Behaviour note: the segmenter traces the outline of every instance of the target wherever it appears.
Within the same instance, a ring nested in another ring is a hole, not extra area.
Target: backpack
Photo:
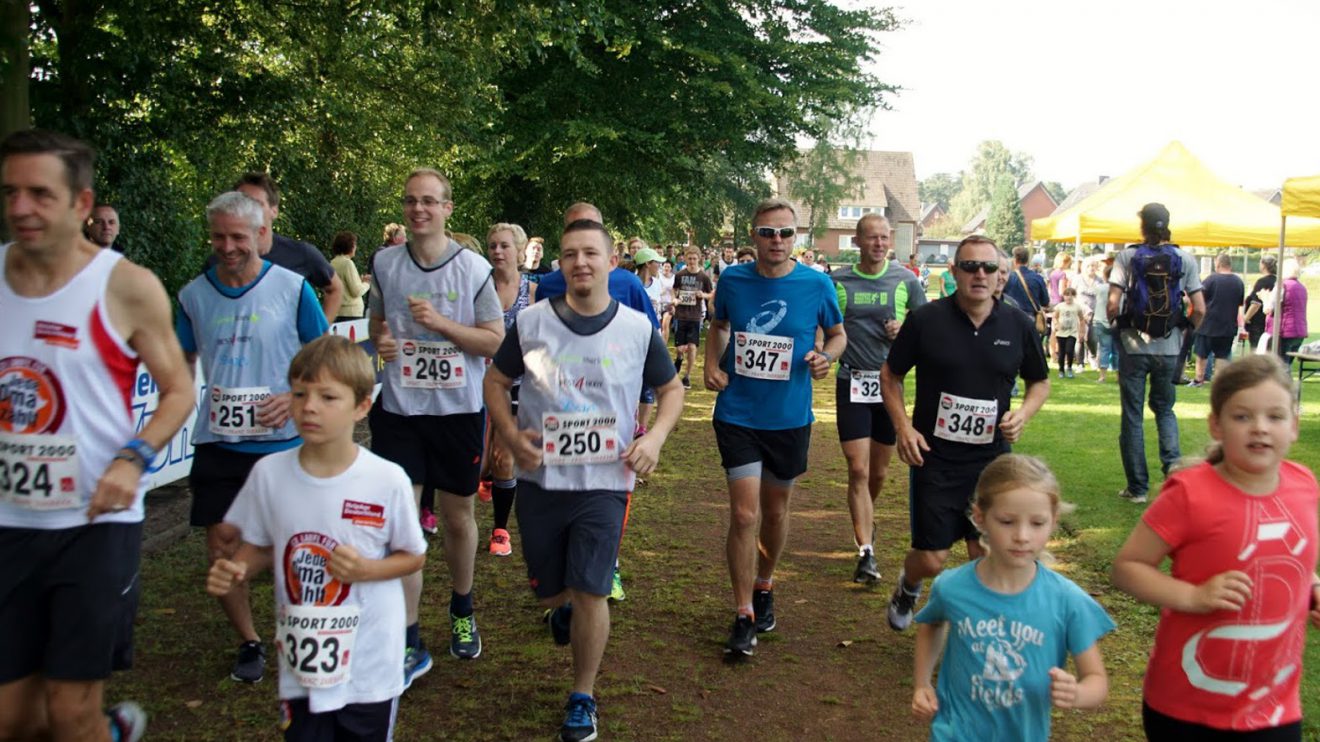
[[[1183,262],[1177,245],[1171,244],[1154,245],[1142,244],[1130,246],[1136,249],[1130,263],[1130,274],[1125,295],[1125,309],[1119,320],[1119,326],[1135,329],[1153,338],[1166,338],[1182,321],[1182,292],[1180,285],[1183,274]]]

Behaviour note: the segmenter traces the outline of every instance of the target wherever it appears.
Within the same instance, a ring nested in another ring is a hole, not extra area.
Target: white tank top
[[[87,525],[86,509],[96,485],[118,450],[135,435],[131,415],[132,393],[138,362],[137,355],[111,326],[106,309],[106,290],[111,272],[122,256],[113,250],[102,250],[66,284],[45,297],[20,297],[12,291],[7,276],[0,283],[0,403],[0,526],[55,530]],[[126,511],[99,516],[94,523],[142,521],[144,485],[140,481],[134,505]],[[10,245],[0,246],[0,266],[4,265]]]

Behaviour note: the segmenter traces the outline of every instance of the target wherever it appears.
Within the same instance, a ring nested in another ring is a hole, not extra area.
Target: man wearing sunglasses
[[[806,471],[812,421],[812,379],[825,378],[833,361],[846,349],[846,338],[833,284],[828,277],[791,260],[797,215],[788,201],[767,198],[755,208],[751,238],[757,250],[757,262],[728,268],[716,288],[714,314],[706,344],[704,378],[706,387],[718,393],[713,424],[729,487],[731,517],[726,550],[737,613],[725,652],[736,657],[753,655],[757,635],[776,628],[772,589],[773,571],[787,538],[788,503],[795,479]],[[824,348],[814,349],[817,328],[824,332]]]
[[[901,631],[911,624],[922,580],[939,575],[954,543],[965,540],[970,558],[981,555],[977,532],[967,514],[977,479],[990,461],[1008,450],[1049,395],[1048,368],[1033,318],[994,299],[1002,257],[992,240],[976,235],[961,241],[954,255],[955,293],[916,309],[902,325],[880,374],[884,403],[895,426],[899,458],[911,467],[910,489],[912,544],[887,611],[891,628]],[[917,375],[916,398],[912,417],[908,418],[903,393],[904,377],[915,367]],[[1019,374],[1027,383],[1020,409],[1010,409],[1010,390]]]
[[[874,500],[882,491],[896,442],[894,427],[883,405],[880,389],[880,372],[894,338],[907,314],[927,301],[919,279],[897,263],[887,261],[892,229],[886,217],[874,213],[861,216],[852,242],[860,250],[859,261],[854,267],[838,270],[833,277],[849,343],[840,360],[836,383],[836,419],[841,446],[848,464],[848,503],[859,558],[853,574],[853,582],[871,584],[881,577],[873,551],[874,521]]]

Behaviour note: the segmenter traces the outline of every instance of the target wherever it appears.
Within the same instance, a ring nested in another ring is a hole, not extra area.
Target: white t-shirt
[[[673,285],[674,287],[674,277],[672,274],[666,277],[663,273],[655,279],[661,286],[661,298],[660,300],[662,305],[672,305],[674,301]]]
[[[397,551],[423,555],[427,546],[419,524],[410,480],[402,468],[358,446],[356,459],[346,471],[332,478],[316,478],[307,473],[298,462],[299,447],[269,455],[258,461],[224,520],[240,528],[245,542],[273,549],[276,616],[287,605],[352,605],[360,610],[348,679],[339,685],[311,689],[301,686],[283,658],[278,658],[280,699],[307,698],[312,713],[332,712],[348,704],[385,702],[402,694],[406,613],[403,589],[400,579],[346,585],[332,578],[324,566],[335,546],[349,543],[365,558],[379,559]]]

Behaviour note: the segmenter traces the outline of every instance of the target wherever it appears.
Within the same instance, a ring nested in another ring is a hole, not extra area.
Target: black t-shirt
[[[1251,293],[1246,300],[1246,307],[1253,303],[1262,305],[1246,325],[1248,330],[1259,333],[1264,331],[1266,307],[1264,307],[1259,296],[1259,292],[1274,289],[1278,278],[1274,275],[1267,274],[1261,276],[1254,284]]]
[[[1238,312],[1243,302],[1244,286],[1242,279],[1234,273],[1220,273],[1216,272],[1207,277],[1202,283],[1203,296],[1206,307],[1205,316],[1197,332],[1205,337],[1231,337],[1237,334]]]
[[[324,289],[329,287],[335,275],[334,270],[323,254],[311,244],[276,234],[272,236],[272,248],[262,258],[305,277],[315,288]],[[207,256],[204,268],[209,268],[216,263],[214,254]]]
[[[548,300],[552,309],[569,331],[581,336],[589,336],[600,332],[615,318],[620,306],[617,300],[612,300],[605,311],[593,316],[582,316],[569,307],[565,297],[561,295]],[[657,330],[653,330],[643,370],[643,384],[653,388],[662,386],[674,378],[677,373],[673,362],[669,356],[667,346]],[[510,379],[519,379],[526,371],[516,323],[506,331],[504,340],[492,359],[493,365]]]
[[[950,395],[976,400],[997,401],[998,419],[1010,408],[1010,391],[1018,375],[1030,383],[1048,378],[1048,368],[1041,341],[1031,316],[998,302],[978,329],[951,296],[927,303],[909,314],[893,343],[886,363],[893,375],[903,376],[916,367],[916,389],[913,425],[925,438],[936,458],[957,462],[981,460],[1009,450],[996,424],[992,444],[976,444],[945,440],[934,435],[940,407]]]

